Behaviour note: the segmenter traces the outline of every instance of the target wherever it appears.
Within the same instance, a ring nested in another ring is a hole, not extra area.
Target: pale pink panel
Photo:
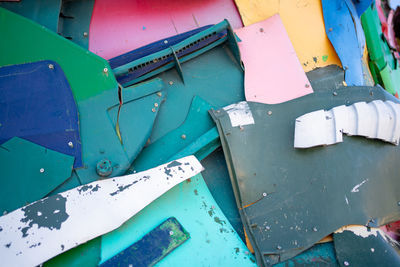
[[[296,98],[306,95],[313,92],[310,84],[299,61],[282,22],[279,15],[277,14],[264,21],[242,28],[235,30],[236,33],[241,40],[239,43],[241,57],[245,67],[245,92],[246,100],[249,101],[271,104],[281,103]]]
[[[106,59],[108,59],[130,51],[153,42],[206,25],[219,23],[226,18],[231,24],[233,28],[237,28],[242,27],[241,19],[233,0],[132,0],[96,0],[90,25],[89,46],[89,50]]]

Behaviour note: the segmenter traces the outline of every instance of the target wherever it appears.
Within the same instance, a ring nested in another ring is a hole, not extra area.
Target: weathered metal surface
[[[186,241],[190,238],[190,234],[186,231],[176,218],[171,217],[145,235],[144,237],[135,243],[99,266],[103,267],[108,266],[112,267],[113,266],[153,266]]]
[[[66,155],[38,145],[17,137],[15,137],[0,145],[0,160],[1,164],[0,173],[0,194],[2,197],[0,204],[0,214],[4,214],[4,212],[10,212],[28,203],[35,201],[44,197],[54,189],[65,181],[71,175],[74,159],[74,157]]]
[[[343,225],[354,223],[375,226],[398,220],[400,216],[397,205],[400,198],[397,167],[400,156],[400,148],[383,142],[344,136],[344,142],[335,146],[319,147],[305,150],[293,149],[293,138],[295,118],[302,114],[321,108],[326,109],[341,105],[350,105],[358,101],[389,100],[399,104],[397,99],[378,87],[343,87],[338,89],[320,91],[315,89],[315,93],[282,104],[270,105],[248,102],[249,110],[254,120],[254,124],[233,127],[227,112],[222,109],[212,112],[218,127],[236,198],[240,206],[241,216],[261,266],[286,260],[300,253]],[[338,215],[333,217],[325,215],[327,209]],[[380,161],[379,167],[374,163]]]
[[[228,19],[234,28],[242,27],[242,23],[233,0],[196,1],[192,2],[184,1],[169,1],[149,0],[145,1],[137,0],[118,0],[111,3],[106,0],[100,0],[95,3],[90,29],[89,50],[107,59],[114,57],[156,41],[210,24],[215,24],[224,19]]]
[[[297,1],[289,0],[235,0],[244,24],[246,26],[262,21],[278,13],[282,19],[284,25],[298,57],[303,67],[304,71],[309,71],[315,68],[327,66],[333,64],[341,66],[340,60],[337,55],[325,33],[321,2],[320,0]]]
[[[284,102],[313,92],[309,82],[303,70],[281,20],[279,15],[277,14],[268,19],[234,31],[242,41],[238,43],[245,69],[245,90],[246,100],[256,102],[268,104],[274,104]]]
[[[41,61],[39,62],[1,67],[0,68],[0,144],[16,136],[52,150],[75,157],[74,167],[82,167],[81,142],[79,131],[79,125],[77,108],[70,87],[61,67],[55,61]]]
[[[254,258],[236,233],[227,219],[210,193],[201,175],[198,175],[178,185],[173,188],[166,193],[129,220],[119,228],[107,234],[102,237],[101,256],[103,262],[122,251],[139,240],[146,234],[168,218],[173,215],[190,234],[190,238],[161,261],[156,264],[161,267],[171,266],[256,266]]]
[[[0,249],[3,264],[10,266],[35,266],[57,255],[89,240],[115,229],[160,196],[179,183],[198,174],[202,169],[201,165],[193,155],[157,167],[141,173],[95,182],[40,200],[0,217],[0,238],[1,242]]]
[[[350,225],[352,226],[347,226],[340,229],[333,234],[335,249],[335,253],[340,266],[344,267],[351,266],[400,266],[400,260],[399,251],[400,247],[399,243],[387,236],[383,231],[378,228],[369,228],[364,226],[360,226]]]
[[[36,22],[57,33],[61,4],[62,0],[24,0],[22,1],[18,1],[8,2],[0,1],[0,7],[7,9],[18,14]]]
[[[95,2],[95,0],[82,0],[78,1],[74,0],[62,0],[59,23],[58,24],[58,33],[66,38],[88,50],[89,44],[89,28],[92,16],[92,13]]]
[[[345,70],[345,79],[347,84],[351,86],[356,85],[365,85],[362,64],[362,59],[365,43],[365,39],[360,20],[353,3],[349,0],[322,0],[322,4],[326,33],[329,39],[336,51],[341,61],[342,65]]]
[[[310,112],[295,119],[294,148],[307,148],[315,146],[336,144],[334,143],[343,142],[343,133],[352,136],[363,136],[369,138],[382,140],[398,146],[400,135],[400,104],[389,101],[375,100],[369,103],[361,102],[357,102],[350,106],[339,106],[327,111],[321,110]]]

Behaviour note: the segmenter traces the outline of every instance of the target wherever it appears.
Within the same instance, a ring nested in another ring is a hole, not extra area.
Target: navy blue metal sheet
[[[322,0],[323,13],[326,33],[330,41],[334,47],[341,61],[342,65],[345,70],[345,80],[348,85],[365,85],[362,63],[362,59],[365,42],[365,38],[358,14],[354,5],[350,0]]]
[[[55,61],[41,61],[32,63],[8,66],[0,68],[0,145],[13,137],[19,137],[52,150],[75,157],[74,168],[82,167],[81,148],[81,143],[79,130],[78,113],[71,89],[61,67]]]

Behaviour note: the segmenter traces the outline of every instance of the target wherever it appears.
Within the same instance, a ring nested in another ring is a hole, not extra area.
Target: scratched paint
[[[78,245],[115,229],[146,206],[170,189],[181,182],[196,175],[202,170],[202,166],[194,156],[189,156],[140,173],[94,182],[90,184],[81,186],[59,194],[40,200],[0,217],[0,254],[2,258],[2,263],[6,266],[36,266],[57,255]]]

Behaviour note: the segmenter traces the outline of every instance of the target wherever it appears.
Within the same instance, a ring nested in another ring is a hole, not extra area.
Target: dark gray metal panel
[[[260,265],[267,265],[286,260],[302,252],[343,225],[355,224],[375,226],[398,220],[400,216],[398,202],[400,198],[400,185],[397,181],[400,176],[397,167],[400,157],[400,148],[380,141],[356,137],[344,137],[344,142],[334,146],[305,149],[295,149],[293,146],[295,118],[303,114],[320,109],[329,109],[335,106],[346,105],[361,101],[369,102],[376,99],[389,100],[399,103],[397,99],[378,87],[332,87],[332,89],[317,90],[312,94],[279,105],[270,105],[248,102],[255,124],[232,127],[228,114],[223,109],[211,112],[218,127],[238,205],[242,208],[241,215]],[[359,183],[363,183],[357,192],[351,192]]]
[[[400,266],[399,245],[396,241],[392,240],[381,231],[375,231],[367,228],[367,227],[363,227],[365,233],[371,233],[367,236],[357,234],[350,230],[346,230],[340,233],[333,233],[334,245],[337,259],[341,267],[354,266],[372,267],[379,266]]]

